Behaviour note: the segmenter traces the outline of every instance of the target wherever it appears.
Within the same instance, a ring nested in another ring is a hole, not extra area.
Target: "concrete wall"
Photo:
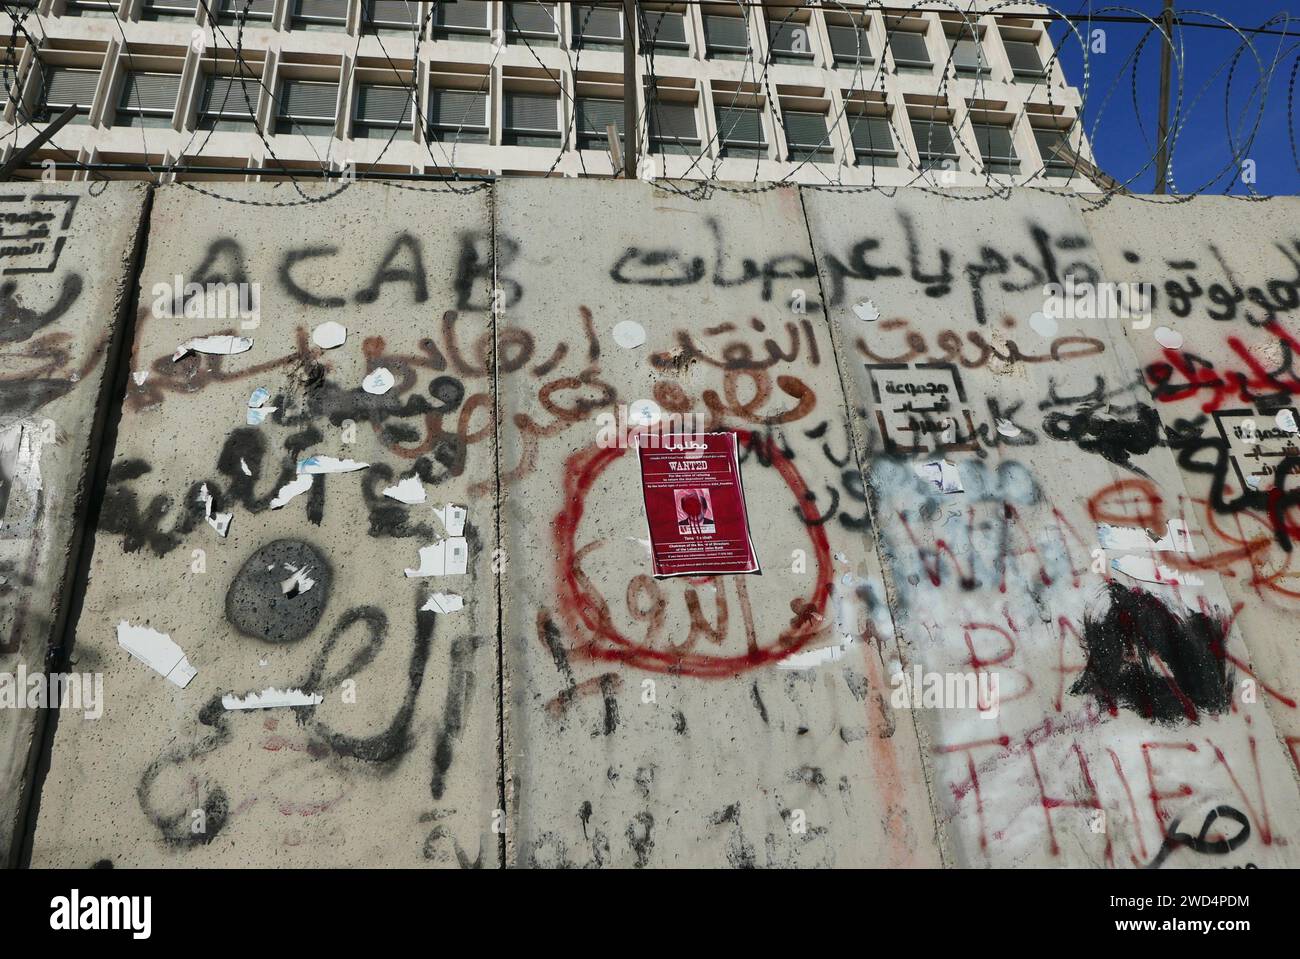
[[[1299,820],[1295,588],[1287,577],[1295,527],[1286,490],[1241,492],[1222,411],[1247,408],[1285,475],[1288,445],[1273,417],[1300,386],[1289,368],[1300,282],[1294,201],[1092,204],[1036,191],[993,200],[971,193],[856,194],[742,187],[686,196],[669,184],[505,179],[486,191],[359,185],[341,192],[221,186],[222,200],[178,185],[155,192],[126,388],[71,657],[106,675],[103,717],[59,716],[30,857],[38,865],[433,864],[455,866],[1245,866],[1293,865]],[[710,429],[737,430],[760,577],[651,578],[634,453],[601,433],[649,403]],[[1044,283],[1155,282],[1153,322],[1085,310],[1048,317]],[[121,620],[170,634],[198,673],[184,689],[125,654],[114,631]],[[412,580],[418,550],[445,535],[432,506],[466,505],[467,573]],[[196,307],[176,318],[160,307],[179,282],[242,284],[260,294],[257,317]],[[270,501],[310,455],[351,457],[369,468],[325,476],[279,510]],[[317,706],[230,711],[221,700],[271,686],[301,688],[324,698]],[[179,343],[211,333],[252,337],[247,353],[171,357]],[[941,701],[905,696],[895,676],[958,681]],[[403,505],[381,491],[414,473],[428,501]],[[312,566],[312,589],[284,595],[285,564]],[[322,350],[311,336],[327,320],[348,327],[344,346]],[[943,493],[916,471],[946,463],[962,489]],[[463,610],[419,610],[433,591],[461,594]],[[361,380],[381,366],[395,375],[387,394],[367,394]],[[1184,366],[1200,389],[1175,390],[1159,363]],[[225,538],[205,518],[204,487],[216,513],[233,515]],[[250,393],[267,390],[265,422],[248,423]],[[625,347],[614,328],[632,320],[646,341]]]

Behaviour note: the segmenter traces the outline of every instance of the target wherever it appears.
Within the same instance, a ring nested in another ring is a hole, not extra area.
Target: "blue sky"
[[[1263,195],[1300,194],[1300,175],[1287,128],[1288,88],[1300,49],[1300,0],[1178,0],[1177,10],[1211,12],[1241,27],[1258,27],[1277,14],[1291,14],[1290,24],[1273,24],[1270,29],[1291,31],[1291,37],[1247,35],[1255,49],[1244,48],[1233,69],[1232,60],[1243,40],[1233,31],[1192,27],[1175,33],[1175,50],[1181,40],[1183,52],[1183,126],[1173,149],[1173,176],[1178,192],[1247,193],[1247,188],[1235,178],[1228,133],[1229,123],[1239,144],[1255,133],[1245,156],[1254,162],[1254,190]],[[1101,168],[1122,182],[1142,170],[1156,150],[1161,35],[1153,30],[1137,60],[1137,112],[1134,107],[1132,56],[1147,26],[1094,22],[1092,30],[1104,29],[1106,53],[1088,53],[1090,78],[1084,124]],[[1084,71],[1078,42],[1063,24],[1051,28],[1069,82],[1081,88]],[[1109,3],[1083,0],[1054,0],[1054,6],[1063,12],[1126,14]],[[1163,0],[1129,0],[1124,5],[1158,20]],[[1152,162],[1130,186],[1135,192],[1152,193],[1155,177]],[[1176,58],[1172,70],[1171,115],[1178,98],[1178,67]],[[1300,89],[1296,92],[1295,137],[1300,141]],[[1260,89],[1261,65],[1273,74],[1266,87]],[[1079,25],[1080,35],[1088,36],[1086,25]],[[1231,110],[1225,120],[1225,94]],[[1214,22],[1198,16],[1195,22]]]

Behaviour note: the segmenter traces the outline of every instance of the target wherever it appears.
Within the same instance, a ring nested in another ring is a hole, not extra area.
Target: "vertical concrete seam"
[[[502,533],[502,488],[500,454],[501,434],[501,417],[498,330],[499,295],[497,243],[497,182],[489,186],[488,201],[490,228],[489,254],[491,261],[491,288],[489,292],[492,364],[494,485],[494,537],[497,550],[503,550]],[[497,832],[498,868],[505,869],[507,860],[507,827],[505,722],[504,655],[504,610],[502,580],[505,568],[497,568],[498,557],[505,554],[493,553],[492,563],[497,605],[496,628],[497,675],[497,797],[501,818],[501,831]]]
[[[867,512],[871,526],[870,540],[882,572],[882,585],[886,593],[885,599],[894,635],[895,651],[901,654],[901,631],[896,620],[897,596],[889,578],[885,573],[888,563],[880,542],[875,497],[860,455],[860,447],[852,409],[854,392],[842,366],[838,340],[830,315],[830,305],[827,300],[803,187],[797,187],[810,252],[813,259],[823,317],[831,342],[831,349],[846,409],[846,422],[850,434],[853,462],[862,480]],[[934,829],[934,840],[943,866],[950,869],[953,865],[941,822],[928,751],[928,739],[918,720],[915,706],[909,705],[908,711],[917,747]]]
[[[124,272],[118,313],[104,357],[104,370],[87,445],[85,467],[74,510],[73,532],[68,550],[63,589],[67,601],[61,602],[46,650],[43,668],[48,671],[62,671],[67,663],[88,585],[95,538],[129,379],[140,292],[140,282],[147,249],[154,194],[154,184],[148,183],[141,203],[130,264]],[[50,762],[58,721],[59,709],[47,709],[43,721],[36,724],[29,752],[23,791],[19,805],[18,828],[10,865],[30,866],[41,793]]]

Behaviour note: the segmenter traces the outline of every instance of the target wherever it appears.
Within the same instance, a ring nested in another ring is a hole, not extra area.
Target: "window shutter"
[[[571,8],[575,35],[590,39],[612,41],[622,41],[622,18],[619,9],[576,4]]]
[[[280,99],[279,116],[286,117],[326,120],[335,119],[338,94],[338,84],[292,80],[284,80]]]
[[[382,124],[388,126],[409,123],[411,107],[410,95],[405,88],[368,85],[364,85],[358,88],[356,118],[364,123]]]
[[[808,57],[812,57],[812,45],[808,24],[793,19],[783,22],[774,19],[768,22],[768,33],[771,49],[775,52]],[[797,45],[802,49],[796,49]]]
[[[552,5],[520,2],[509,2],[507,6],[507,14],[506,25],[507,29],[530,33],[554,35],[558,32],[557,28],[558,20],[557,12]]]
[[[488,0],[444,0],[435,9],[435,22],[440,26],[448,27],[488,29]]]
[[[368,0],[366,11],[367,20],[371,23],[396,24],[411,26],[419,22],[420,14],[420,4],[414,0]]]
[[[977,145],[982,157],[990,159],[1015,159],[1016,157],[1012,144],[1010,128],[1002,126],[989,124],[973,124]]]
[[[674,102],[651,103],[648,114],[651,137],[672,141],[677,139],[695,141],[699,139],[696,129],[695,108],[693,104]]]
[[[1045,71],[1039,52],[1037,44],[1025,41],[1004,41],[1004,46],[1014,72],[1035,75],[1040,75]]]
[[[429,120],[432,125],[445,127],[482,129],[487,127],[487,94],[470,91],[441,89],[432,89],[430,99]]]
[[[1043,162],[1048,165],[1056,165],[1073,168],[1075,162],[1066,156],[1056,154],[1055,149],[1059,146],[1065,146],[1068,152],[1069,146],[1068,139],[1065,131],[1054,129],[1046,129],[1036,128],[1032,131]]]
[[[744,51],[748,45],[748,36],[747,21],[739,17],[711,14],[706,14],[704,18],[705,30],[708,46],[716,49]]]
[[[648,42],[685,45],[687,42],[683,14],[669,11],[649,11],[644,14],[645,24],[645,40]]]
[[[978,41],[970,38],[957,39],[953,47],[953,63],[958,70],[974,72],[988,70],[988,64],[983,56],[981,47]]]
[[[233,18],[237,17],[247,8],[247,16],[251,18],[270,19],[273,13],[275,0],[228,0],[224,0],[221,9],[221,13]]]
[[[145,6],[146,10],[192,15],[196,14],[197,0],[146,0]]]
[[[956,150],[949,124],[945,121],[913,120],[911,126],[918,151],[922,154],[956,156]]]
[[[827,130],[827,117],[819,113],[793,112],[787,111],[782,115],[788,143],[792,147],[796,146],[805,148],[824,149],[831,149],[831,142]]]
[[[91,106],[100,74],[98,70],[85,70],[60,67],[46,67],[45,72],[45,105],[51,107],[66,107],[74,103],[87,112]]]
[[[348,10],[348,0],[297,0],[296,13],[297,17],[309,17],[314,19],[346,21]]]
[[[723,143],[752,144],[765,145],[760,113],[757,109],[720,106],[716,107],[719,135]]]
[[[541,94],[506,92],[503,102],[503,127],[513,130],[531,130],[551,132],[559,132],[558,109],[557,97]]]
[[[889,42],[896,60],[906,63],[930,63],[928,48],[923,34],[915,32],[896,30],[889,34]]]
[[[852,143],[855,150],[870,153],[894,153],[896,150],[888,120],[884,117],[858,116],[849,119]]]
[[[162,74],[132,73],[127,76],[124,86],[121,109],[128,112],[139,111],[164,111],[170,114],[174,111],[179,92],[181,78],[179,74]]]
[[[623,100],[605,100],[586,98],[581,98],[577,100],[576,115],[579,133],[605,136],[607,126],[611,123],[615,124],[619,135],[622,136],[624,132]]]
[[[836,61],[850,63],[859,57],[863,63],[873,62],[867,33],[853,26],[834,24],[829,24],[828,28],[832,50]]]
[[[239,77],[213,76],[208,79],[208,89],[204,112],[213,115],[251,117],[249,102],[255,107],[260,88],[257,79],[247,78],[242,83]]]

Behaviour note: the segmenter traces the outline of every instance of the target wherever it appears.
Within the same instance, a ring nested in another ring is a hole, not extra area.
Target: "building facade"
[[[376,0],[40,0],[27,8],[5,2],[0,63],[6,89],[1,156],[12,155],[72,103],[78,115],[33,156],[49,176],[275,180],[294,174],[612,176],[624,122],[623,4]],[[1094,190],[1072,158],[1090,156],[1078,120],[1081,100],[1056,61],[1041,9],[1029,4],[975,4],[988,12],[965,16],[942,2],[890,9],[875,3],[639,3],[635,82],[642,177],[889,186],[923,182],[954,186],[1026,183]]]

